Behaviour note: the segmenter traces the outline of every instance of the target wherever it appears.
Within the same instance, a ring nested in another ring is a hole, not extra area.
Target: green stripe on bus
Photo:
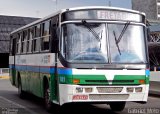
[[[113,85],[124,84],[130,85],[135,84],[140,84],[139,80],[145,80],[145,85],[147,81],[146,80],[146,76],[144,75],[115,75],[113,81],[112,85],[113,83]]]
[[[147,75],[146,80],[146,84],[149,84],[149,77]]]
[[[73,75],[73,79],[80,79],[80,84],[108,84],[108,80],[106,79],[105,75]]]
[[[102,84],[103,86],[103,84],[107,85],[105,84],[109,85],[109,82],[112,82],[112,85],[116,85],[120,84],[121,86],[121,84],[128,85],[126,84],[132,85],[136,85],[140,84],[139,80],[145,80],[145,84],[148,84],[149,83],[149,79],[147,79],[145,75],[115,75],[113,80],[107,80],[105,75],[59,75],[60,83],[63,84],[74,84],[73,81],[75,79],[77,79],[81,81],[77,84]]]
[[[59,75],[61,85],[62,84],[74,84],[73,81],[75,79],[76,79],[80,80],[79,84],[102,84],[102,83],[99,82],[103,82],[103,84],[107,84],[108,84],[108,82],[105,76],[103,75]]]

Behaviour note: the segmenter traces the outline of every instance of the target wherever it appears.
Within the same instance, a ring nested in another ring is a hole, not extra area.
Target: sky
[[[73,7],[82,6],[109,6],[109,4],[114,7],[119,7],[124,8],[131,9],[131,0],[57,0],[57,3],[56,0],[0,0],[0,15],[20,16],[29,17],[37,17],[41,18],[53,13],[58,10],[61,9]]]

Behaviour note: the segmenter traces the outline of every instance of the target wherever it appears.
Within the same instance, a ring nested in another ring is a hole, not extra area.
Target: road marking
[[[0,95],[0,99],[3,99],[4,101],[8,101],[7,102],[16,106],[23,109],[31,114],[37,114],[37,113],[24,106],[12,101],[1,96]],[[6,108],[8,107],[3,107]]]

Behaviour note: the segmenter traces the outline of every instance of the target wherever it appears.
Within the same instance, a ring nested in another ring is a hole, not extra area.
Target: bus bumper
[[[79,102],[102,103],[122,101],[128,101],[143,102],[147,102],[149,88],[149,84],[145,85],[129,86],[86,86],[74,85],[60,84],[59,89],[60,101],[60,105],[62,105],[66,103],[77,102]]]

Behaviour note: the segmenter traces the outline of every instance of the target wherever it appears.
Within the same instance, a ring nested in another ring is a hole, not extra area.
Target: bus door
[[[54,78],[55,76],[54,89],[54,94],[55,92],[54,96],[55,94],[54,99],[58,101],[59,101],[59,85],[58,81],[59,83],[58,72],[58,68],[57,64],[58,54],[55,54],[55,63],[56,61],[55,66],[55,73]]]
[[[52,92],[53,90],[52,94],[53,93],[51,96],[51,98],[57,101],[59,101],[59,96],[58,98],[59,94],[59,85],[58,81],[59,83],[58,79],[59,81],[58,74],[58,67],[57,69],[58,65],[57,67],[58,55],[58,37],[57,33],[58,25],[58,15],[54,17],[51,21],[51,37],[52,35],[51,40],[51,50],[55,55],[54,62],[55,60],[55,70],[53,78],[52,76],[51,86],[52,84],[51,89]]]

